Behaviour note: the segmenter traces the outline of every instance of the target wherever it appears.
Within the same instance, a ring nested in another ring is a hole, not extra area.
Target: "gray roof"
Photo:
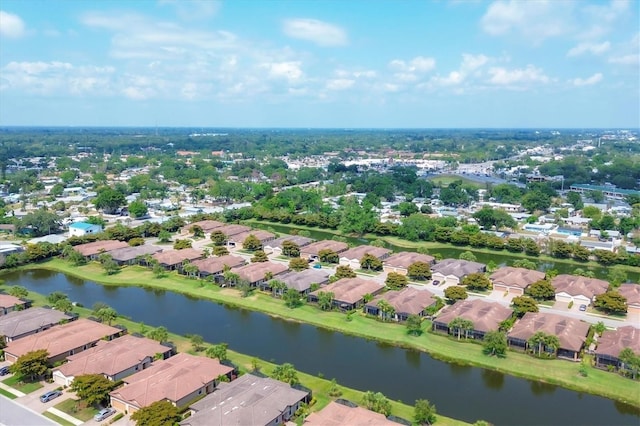
[[[282,248],[283,241],[290,241],[298,245],[298,247],[302,247],[307,245],[314,241],[313,239],[301,236],[285,236],[287,237],[282,237],[271,241],[266,244],[271,247],[277,247]]]
[[[270,424],[288,409],[307,397],[308,392],[291,388],[288,384],[269,378],[261,378],[250,374],[246,374],[229,383],[220,383],[217,390],[189,407],[196,413],[179,424],[187,426],[243,425],[265,425]]]
[[[139,246],[129,247],[125,247],[118,249],[113,250],[109,253],[114,260],[124,262],[130,261],[134,259],[139,256],[143,256],[149,254],[154,254],[158,252],[162,251],[162,248],[157,246],[151,245],[141,245]]]
[[[278,280],[284,282],[288,288],[292,288],[298,291],[304,291],[310,288],[311,284],[323,284],[328,282],[330,273],[326,270],[310,268],[299,272],[290,272],[278,277]]]
[[[7,336],[12,339],[45,327],[57,324],[61,321],[70,319],[70,316],[60,311],[39,307],[35,307],[19,311],[13,311],[3,316],[0,316],[0,335]]]
[[[485,264],[459,259],[445,259],[432,266],[432,272],[436,273],[440,273],[446,276],[451,275],[461,278],[472,273],[483,272],[487,269]]]

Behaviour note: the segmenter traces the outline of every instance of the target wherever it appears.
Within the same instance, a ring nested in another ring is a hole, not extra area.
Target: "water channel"
[[[429,249],[431,255],[439,254],[444,258],[459,258],[460,254],[466,251],[472,251],[476,257],[478,262],[487,264],[492,261],[499,266],[510,266],[518,257],[510,256],[508,251],[498,251],[487,253],[473,250],[473,248],[465,247],[458,248],[453,246]],[[565,262],[558,260],[541,260],[534,257],[528,258],[537,264],[538,269],[542,271],[551,270],[556,270],[561,274],[571,274],[575,269],[580,268],[594,272],[595,278],[606,279],[611,269],[604,266],[588,266],[569,261]],[[262,223],[250,222],[249,224],[255,227],[263,229],[269,229],[278,233],[285,234],[289,234],[292,229],[296,229],[295,225],[290,226],[273,223]],[[329,232],[318,229],[309,230],[309,237],[317,240],[332,239],[335,235]],[[628,282],[640,283],[640,268],[633,268],[626,271]],[[346,237],[347,243],[357,245],[367,244],[369,240],[365,238]],[[395,252],[406,251],[415,251],[415,248],[406,247],[402,247],[387,243],[385,247],[389,248]]]
[[[336,378],[339,384],[357,389],[380,391],[390,398],[403,401],[411,405],[419,398],[426,398],[436,405],[439,413],[471,422],[482,419],[497,425],[639,425],[640,409],[604,398],[572,391],[555,386],[526,380],[483,369],[442,362],[420,352],[402,349],[297,323],[272,318],[264,314],[241,309],[236,309],[174,293],[133,287],[111,287],[45,270],[7,273],[2,277],[8,285],[22,285],[28,289],[45,295],[58,290],[68,294],[71,300],[89,307],[99,301],[107,303],[123,315],[152,326],[164,326],[178,334],[199,334],[208,342],[227,342],[231,349],[277,363],[291,362],[299,370],[315,375],[321,373],[327,378]]]

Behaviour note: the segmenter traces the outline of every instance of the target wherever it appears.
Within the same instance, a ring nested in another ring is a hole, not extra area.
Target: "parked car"
[[[45,403],[62,395],[62,392],[58,390],[55,390],[47,392],[46,393],[40,396],[40,402]]]
[[[313,265],[313,268],[316,269],[321,269],[322,267],[320,263],[317,263]]]
[[[431,283],[435,286],[437,286],[441,283],[440,282],[439,280],[435,280]]]
[[[5,366],[0,368],[0,376],[3,376],[9,374],[9,367],[7,366]]]
[[[585,311],[587,310],[587,305],[583,304],[579,306],[579,310],[584,312]]]
[[[94,416],[94,420],[99,422],[114,414],[115,413],[115,409],[111,408],[105,408],[101,410]]]

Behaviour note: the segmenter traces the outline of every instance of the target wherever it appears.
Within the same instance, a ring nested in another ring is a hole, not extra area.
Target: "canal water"
[[[640,410],[636,407],[554,386],[521,379],[488,370],[438,361],[421,352],[403,349],[306,325],[272,318],[264,314],[225,306],[175,293],[132,287],[105,286],[51,271],[37,270],[2,275],[7,285],[22,285],[28,289],[45,295],[58,290],[68,294],[71,300],[88,307],[99,301],[113,307],[118,313],[151,326],[164,326],[178,334],[200,334],[208,343],[227,342],[231,349],[277,363],[291,362],[298,370],[314,375],[322,374],[326,378],[336,378],[339,384],[362,390],[379,391],[391,398],[413,405],[416,399],[425,398],[435,404],[439,413],[470,422],[483,419],[497,425],[639,425]]]

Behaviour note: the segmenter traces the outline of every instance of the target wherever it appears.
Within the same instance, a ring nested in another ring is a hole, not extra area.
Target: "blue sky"
[[[269,0],[185,1],[181,0],[83,1],[3,0],[0,4],[0,125],[141,126],[388,128],[505,127],[563,128],[572,127],[640,127],[640,1],[509,0],[505,1],[441,0]]]

